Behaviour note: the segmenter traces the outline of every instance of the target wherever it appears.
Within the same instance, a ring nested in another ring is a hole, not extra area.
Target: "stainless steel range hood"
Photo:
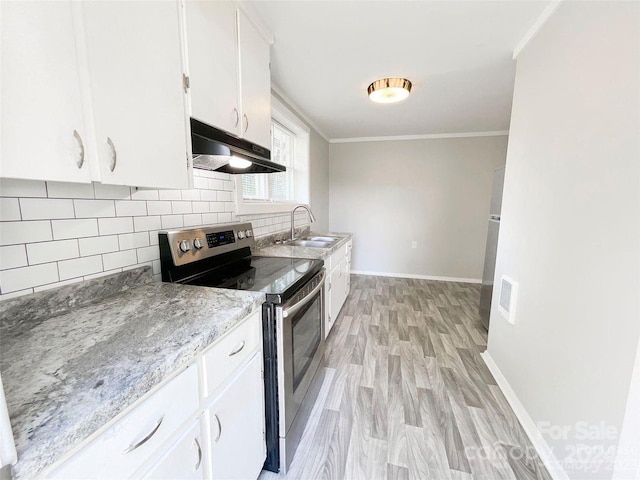
[[[286,167],[270,161],[271,155],[269,150],[246,140],[234,137],[223,131],[192,118],[191,119],[193,165],[196,168],[211,170],[233,174],[264,173],[286,172]],[[233,157],[250,161],[251,165],[245,168],[240,168],[233,166]]]

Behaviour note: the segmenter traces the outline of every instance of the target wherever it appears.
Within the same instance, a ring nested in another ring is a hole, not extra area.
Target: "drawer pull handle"
[[[218,434],[215,439],[215,440],[213,441],[218,442],[221,436],[222,432],[222,428],[220,420],[216,413],[215,415],[214,413],[214,417],[216,420],[218,428]]]
[[[83,167],[85,160],[85,150],[83,142],[81,137],[77,130],[73,130],[73,135],[77,142],[79,149],[79,157],[76,164],[78,169],[80,169]]]
[[[160,427],[163,421],[164,417],[163,415],[158,421],[156,425],[152,431],[145,437],[141,440],[135,444],[130,445],[129,447],[122,452],[123,455],[131,452],[135,450],[141,446],[154,436]]]
[[[198,470],[199,466],[200,467],[202,460],[202,452],[200,444],[197,438],[194,438],[194,442],[197,448],[198,456],[198,460],[194,468],[194,470]]]
[[[106,141],[111,151],[111,160],[109,166],[110,171],[112,172],[115,170],[117,162],[117,154],[115,146],[113,142],[108,136]]]
[[[229,352],[229,356],[233,356],[237,354],[241,351],[242,351],[245,346],[245,341],[243,340],[238,348],[237,348],[230,353]]]

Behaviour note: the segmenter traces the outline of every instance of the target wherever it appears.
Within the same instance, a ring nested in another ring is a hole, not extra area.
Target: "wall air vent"
[[[500,283],[500,288],[498,310],[509,323],[514,324],[515,322],[515,314],[518,289],[518,283],[506,275],[502,275]]]

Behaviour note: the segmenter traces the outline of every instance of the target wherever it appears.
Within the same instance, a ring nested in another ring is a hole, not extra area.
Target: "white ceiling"
[[[548,1],[387,1],[254,1],[256,10],[274,34],[275,42],[272,46],[272,81],[319,129],[327,139],[501,131],[508,130],[515,70],[513,51],[547,5]],[[374,104],[366,95],[367,86],[374,80],[388,76],[401,76],[412,80],[413,88],[409,99],[396,104]]]

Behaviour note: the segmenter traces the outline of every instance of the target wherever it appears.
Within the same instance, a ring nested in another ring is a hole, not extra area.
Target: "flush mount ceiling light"
[[[378,80],[370,84],[367,90],[370,99],[375,102],[380,103],[391,103],[400,101],[405,99],[408,97],[412,87],[412,83],[406,78],[386,78]]]

